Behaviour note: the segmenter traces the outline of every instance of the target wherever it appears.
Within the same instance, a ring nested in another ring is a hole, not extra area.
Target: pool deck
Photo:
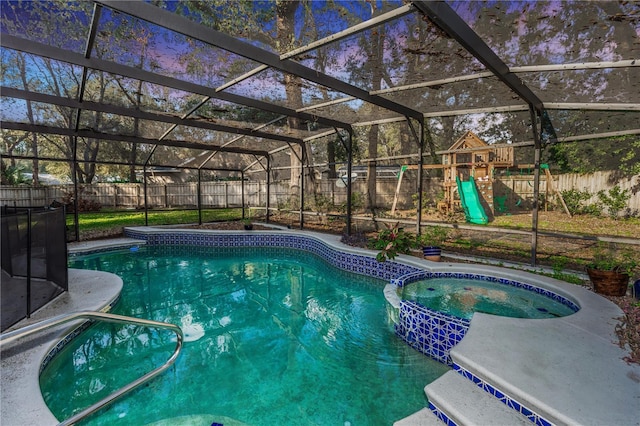
[[[528,320],[475,314],[468,332],[463,339],[451,352],[454,362],[528,407],[535,407],[535,411],[553,424],[618,425],[640,425],[640,366],[626,363],[623,359],[629,353],[618,346],[615,328],[623,312],[610,301],[584,288],[526,272],[489,266],[451,263],[436,263],[401,254],[396,261],[435,271],[456,271],[498,276],[545,287],[570,298],[581,306],[581,311],[564,318]],[[0,424],[13,426],[28,425],[53,425],[58,423],[44,403],[38,381],[38,370],[44,356],[68,329],[68,325],[2,347],[0,363]],[[102,272],[69,269],[69,291],[12,328],[16,329],[43,319],[64,313],[89,310],[101,310],[117,298],[122,287],[122,281],[114,275]],[[475,397],[479,388],[469,380],[459,381],[458,373],[451,371],[425,388],[430,400],[437,401],[447,416],[458,424],[517,424],[506,415],[492,414],[497,398]],[[69,252],[75,252],[133,244],[135,240],[121,238],[69,244]],[[397,426],[442,424],[427,408],[397,422]],[[337,236],[305,232],[304,234],[351,253],[371,255],[376,253],[342,245]],[[276,231],[277,233],[301,235],[301,231]],[[385,287],[386,298],[393,297],[394,291]],[[462,403],[456,402],[454,398],[462,398]]]
[[[54,345],[72,329],[81,324],[83,320],[79,320],[75,323],[65,324],[33,336],[3,346],[0,353],[0,424],[10,426],[57,425],[58,422],[45,404],[39,385],[39,369],[43,359]],[[69,269],[69,290],[33,314],[30,318],[23,320],[6,331],[11,331],[62,314],[80,311],[100,311],[118,297],[122,288],[122,280],[114,274],[96,271]]]

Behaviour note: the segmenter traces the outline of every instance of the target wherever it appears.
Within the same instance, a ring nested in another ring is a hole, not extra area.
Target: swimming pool
[[[450,369],[414,351],[394,335],[386,316],[386,303],[381,291],[385,281],[351,273],[332,267],[317,255],[283,248],[251,248],[171,247],[155,246],[79,257],[72,261],[72,266],[113,272],[121,276],[125,284],[120,301],[112,312],[179,324],[185,332],[185,349],[173,369],[89,419],[89,424],[150,424],[163,421],[173,424],[192,420],[228,424],[387,424],[413,413],[426,405],[423,387]],[[163,362],[173,348],[170,334],[137,327],[116,327],[98,323],[73,341],[51,361],[41,376],[42,391],[49,406],[56,416],[64,418]]]

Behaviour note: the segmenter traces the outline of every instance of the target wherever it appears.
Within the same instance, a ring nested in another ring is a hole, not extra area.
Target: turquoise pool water
[[[144,247],[137,251],[129,250],[72,258],[71,267],[109,271],[122,276],[124,283],[122,297],[112,312],[179,324],[187,337],[184,350],[173,368],[85,421],[88,425],[196,424],[307,425],[387,425],[428,405],[422,388],[446,372],[449,368],[418,353],[395,336],[387,318],[387,306],[382,290],[386,282],[337,270],[312,254],[285,249],[225,249],[182,247]],[[170,332],[97,323],[72,342],[47,366],[40,379],[45,401],[58,418],[62,420],[165,361],[175,346]]]
[[[475,312],[519,318],[530,318],[534,319],[562,317],[575,313],[570,307],[550,298],[534,292],[513,286],[486,281],[461,278],[431,278],[407,284],[402,289],[402,299],[414,301],[430,309],[447,313],[462,318],[470,319]]]

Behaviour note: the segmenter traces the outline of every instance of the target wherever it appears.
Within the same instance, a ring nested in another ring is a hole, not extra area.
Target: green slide
[[[473,177],[471,177],[469,181],[461,181],[459,177],[456,177],[457,184],[461,201],[461,205],[464,211],[467,222],[477,224],[488,224],[488,218],[480,202],[479,196]]]

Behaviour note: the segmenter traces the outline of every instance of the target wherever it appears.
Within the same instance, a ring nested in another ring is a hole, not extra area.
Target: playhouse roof
[[[475,134],[471,131],[466,131],[449,149],[450,152],[455,150],[473,148],[488,147],[489,145]]]

